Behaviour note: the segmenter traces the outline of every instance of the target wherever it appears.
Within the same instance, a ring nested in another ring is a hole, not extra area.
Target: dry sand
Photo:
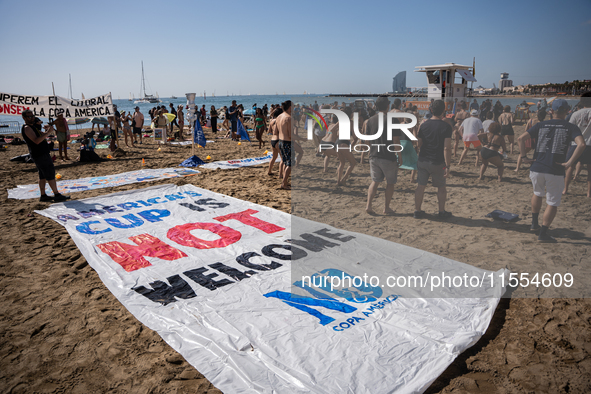
[[[61,225],[31,212],[49,205],[35,200],[8,200],[4,191],[1,223],[4,229],[0,249],[0,344],[0,391],[9,393],[56,392],[88,393],[93,392],[186,392],[211,393],[219,391],[153,332],[137,321],[104,286]],[[528,216],[531,187],[526,169],[517,175],[510,172],[506,183],[497,183],[494,169],[489,169],[486,181],[478,181],[472,155],[460,168],[454,164],[454,176],[449,179],[449,209],[455,217],[445,222],[412,218],[414,191],[409,172],[401,171],[392,206],[397,212],[395,216],[369,217],[364,210],[368,183],[368,164],[358,166],[347,187],[336,187],[334,161],[328,174],[320,173],[321,160],[313,155],[310,145],[305,145],[307,154],[301,167],[294,171],[294,213],[317,220],[321,214],[327,223],[429,251],[460,261],[489,269],[507,267],[516,272],[549,271],[559,266],[568,267],[580,277],[587,275],[591,249],[590,200],[584,197],[584,182],[575,182],[559,211],[551,233],[560,239],[556,245],[538,245],[527,229],[527,220],[513,224],[497,223],[483,217],[486,212],[501,209]],[[430,388],[427,392],[522,393],[546,392],[583,393],[591,391],[591,302],[586,299],[513,299],[502,299],[488,331],[477,344],[462,354]],[[197,176],[173,180],[178,185],[187,183],[287,212],[291,210],[292,197],[288,191],[278,190],[279,179],[268,176],[265,165],[234,170],[204,170]],[[152,143],[125,150],[128,156],[102,163],[57,163],[57,170],[65,180],[141,169],[141,158],[145,159],[147,168],[163,168],[177,165],[190,155],[190,147],[165,147],[158,153]],[[8,152],[0,152],[2,190],[38,181],[34,165],[8,162],[9,158],[26,152],[26,146],[9,146]],[[264,151],[247,144],[218,140],[197,153],[201,158],[210,155],[216,160],[261,156]],[[76,193],[71,196],[78,199],[171,182],[166,180]],[[423,209],[430,213],[436,209],[434,190],[428,188]],[[383,199],[383,188],[379,188],[373,208],[378,212]],[[515,154],[508,163],[509,170],[515,165]],[[107,156],[108,150],[98,150],[99,155]]]

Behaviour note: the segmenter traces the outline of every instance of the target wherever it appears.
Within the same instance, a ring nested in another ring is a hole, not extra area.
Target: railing
[[[0,134],[20,134],[21,132],[21,126],[19,122],[17,121],[1,121],[0,124]]]

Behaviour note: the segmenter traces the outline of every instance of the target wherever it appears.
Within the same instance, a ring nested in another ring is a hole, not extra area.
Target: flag
[[[241,121],[238,118],[237,123],[237,135],[241,137],[241,140],[246,140],[250,142],[250,139],[248,134]]]
[[[195,143],[203,147],[205,147],[206,143],[206,141],[202,128],[198,119],[195,122],[193,139]]]

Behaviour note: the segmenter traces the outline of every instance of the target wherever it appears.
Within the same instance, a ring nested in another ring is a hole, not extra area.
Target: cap
[[[139,106],[136,106],[135,109],[139,109]]]
[[[478,115],[478,111],[476,109],[472,109],[474,110],[471,110],[470,114],[473,116],[477,116]]]
[[[557,111],[561,108],[563,107],[567,109],[567,110],[571,108],[570,107],[565,99],[555,99],[552,104],[552,109],[553,111]]]

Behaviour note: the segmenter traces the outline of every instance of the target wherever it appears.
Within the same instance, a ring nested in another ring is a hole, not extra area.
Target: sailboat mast
[[[70,98],[72,101],[73,97],[72,90],[71,78],[71,74],[69,74],[69,92]]]
[[[143,60],[142,63],[142,81],[143,93],[143,97],[146,97],[145,86],[144,69],[143,64]]]

